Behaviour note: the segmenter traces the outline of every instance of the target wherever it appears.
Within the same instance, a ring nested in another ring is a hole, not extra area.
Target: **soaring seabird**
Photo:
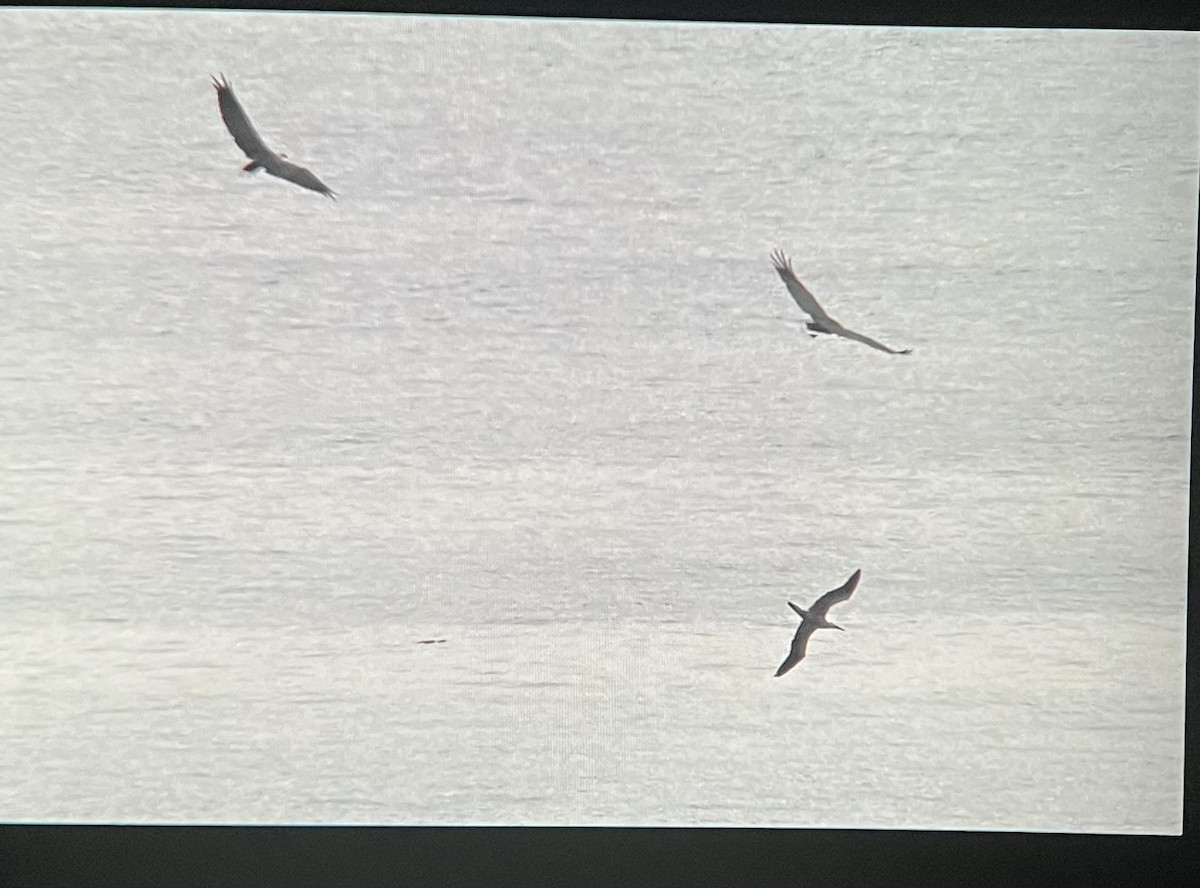
[[[805,656],[807,643],[813,632],[820,628],[834,628],[844,631],[841,627],[829,622],[825,616],[832,606],[848,599],[853,593],[861,578],[861,569],[855,571],[843,585],[822,595],[807,611],[789,601],[788,604],[802,619],[792,641],[788,656],[775,672],[775,677],[780,677],[797,665]]]
[[[221,73],[221,79],[211,78],[217,92],[219,108],[224,122],[239,148],[251,159],[243,168],[244,172],[252,172],[260,168],[272,175],[336,199],[335,193],[307,169],[285,159],[287,155],[279,155],[268,148],[256,131],[246,113],[235,96],[231,86]]]
[[[892,354],[910,354],[913,349],[894,350],[871,338],[843,326],[827,314],[810,291],[802,284],[795,274],[790,261],[781,251],[777,250],[770,255],[775,268],[798,306],[813,318],[805,324],[811,335],[822,333],[837,335],[861,342],[879,350]]]

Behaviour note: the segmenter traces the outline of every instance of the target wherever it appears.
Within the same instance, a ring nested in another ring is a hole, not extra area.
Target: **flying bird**
[[[861,569],[854,572],[844,585],[822,595],[807,611],[789,601],[788,604],[802,619],[792,641],[788,656],[775,672],[775,677],[780,677],[792,669],[805,657],[807,644],[810,636],[819,628],[833,628],[845,631],[840,627],[828,621],[826,615],[831,607],[850,598],[861,578]]]
[[[217,92],[219,108],[226,126],[240,149],[251,159],[242,169],[251,173],[261,168],[269,174],[336,199],[335,193],[307,169],[287,160],[285,154],[277,154],[267,147],[255,129],[248,116],[235,96],[231,86],[221,73],[221,79],[211,78]]]
[[[895,350],[884,345],[876,340],[845,327],[828,315],[813,295],[800,281],[795,274],[790,261],[781,251],[777,250],[770,255],[775,268],[798,306],[814,320],[805,323],[812,336],[821,333],[837,335],[860,342],[890,354],[910,354],[913,349]]]

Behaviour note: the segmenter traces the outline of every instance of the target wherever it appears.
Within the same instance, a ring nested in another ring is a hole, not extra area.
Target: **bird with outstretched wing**
[[[828,621],[827,614],[831,607],[850,598],[861,578],[861,569],[857,569],[843,585],[822,595],[807,611],[789,601],[788,606],[801,617],[801,622],[794,635],[788,655],[775,673],[775,677],[780,677],[789,671],[804,659],[809,638],[818,628],[834,628],[844,631],[841,627]]]
[[[826,333],[839,336],[860,342],[890,354],[910,354],[912,349],[896,350],[888,347],[874,339],[845,327],[828,315],[813,295],[795,275],[790,259],[777,249],[771,256],[774,267],[798,306],[813,319],[805,324],[812,335]]]
[[[219,109],[226,126],[240,149],[251,159],[242,169],[251,173],[261,168],[269,174],[322,194],[336,200],[335,192],[329,188],[315,175],[307,169],[286,159],[286,155],[279,155],[267,147],[234,94],[231,86],[222,73],[219,79],[211,78],[217,92]]]

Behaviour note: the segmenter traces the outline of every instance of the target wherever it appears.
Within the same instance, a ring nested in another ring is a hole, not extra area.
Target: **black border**
[[[197,2],[126,0],[105,3],[60,0],[43,4],[3,2],[0,6],[24,6],[200,9],[398,13],[674,21],[746,22],[860,25],[897,25],[938,27],[1081,28],[1200,31],[1200,10],[1168,4],[1134,4],[1121,0],[993,0],[989,2],[953,2],[949,0],[750,0],[562,0],[339,0],[268,0]]]
[[[1108,884],[1168,888],[1186,883],[1185,853],[1195,813],[1195,761],[1188,741],[1184,785],[1184,837],[891,830],[583,828],[156,827],[0,825],[0,888],[87,888],[91,886],[244,886],[289,888],[394,885],[435,886],[773,886],[914,885],[1094,886]],[[981,4],[756,0],[726,4],[705,0],[523,0],[438,0],[260,3],[117,3],[123,7],[392,12],[696,21],[789,22],[815,24],[1200,30],[1200,10],[1111,2],[1069,3],[1026,0]],[[1197,610],[1195,595],[1197,502],[1191,491],[1186,723],[1196,722],[1192,646]],[[1196,418],[1200,411],[1193,363],[1192,476],[1197,474]],[[56,6],[93,6],[61,0]]]
[[[10,827],[4,833],[0,883],[8,888],[112,888],[116,886],[253,886],[257,888],[336,888],[343,886],[457,886],[599,888],[603,886],[699,888],[703,886],[774,886],[836,888],[843,886],[1056,886],[1170,888],[1186,884],[1183,838],[1043,834],[841,830],[600,828],[122,827]]]

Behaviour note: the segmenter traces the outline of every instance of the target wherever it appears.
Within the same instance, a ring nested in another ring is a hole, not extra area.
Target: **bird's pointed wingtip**
[[[776,678],[781,677],[788,673],[798,665],[804,658],[804,656],[794,660],[790,657],[780,665],[774,675]]]

